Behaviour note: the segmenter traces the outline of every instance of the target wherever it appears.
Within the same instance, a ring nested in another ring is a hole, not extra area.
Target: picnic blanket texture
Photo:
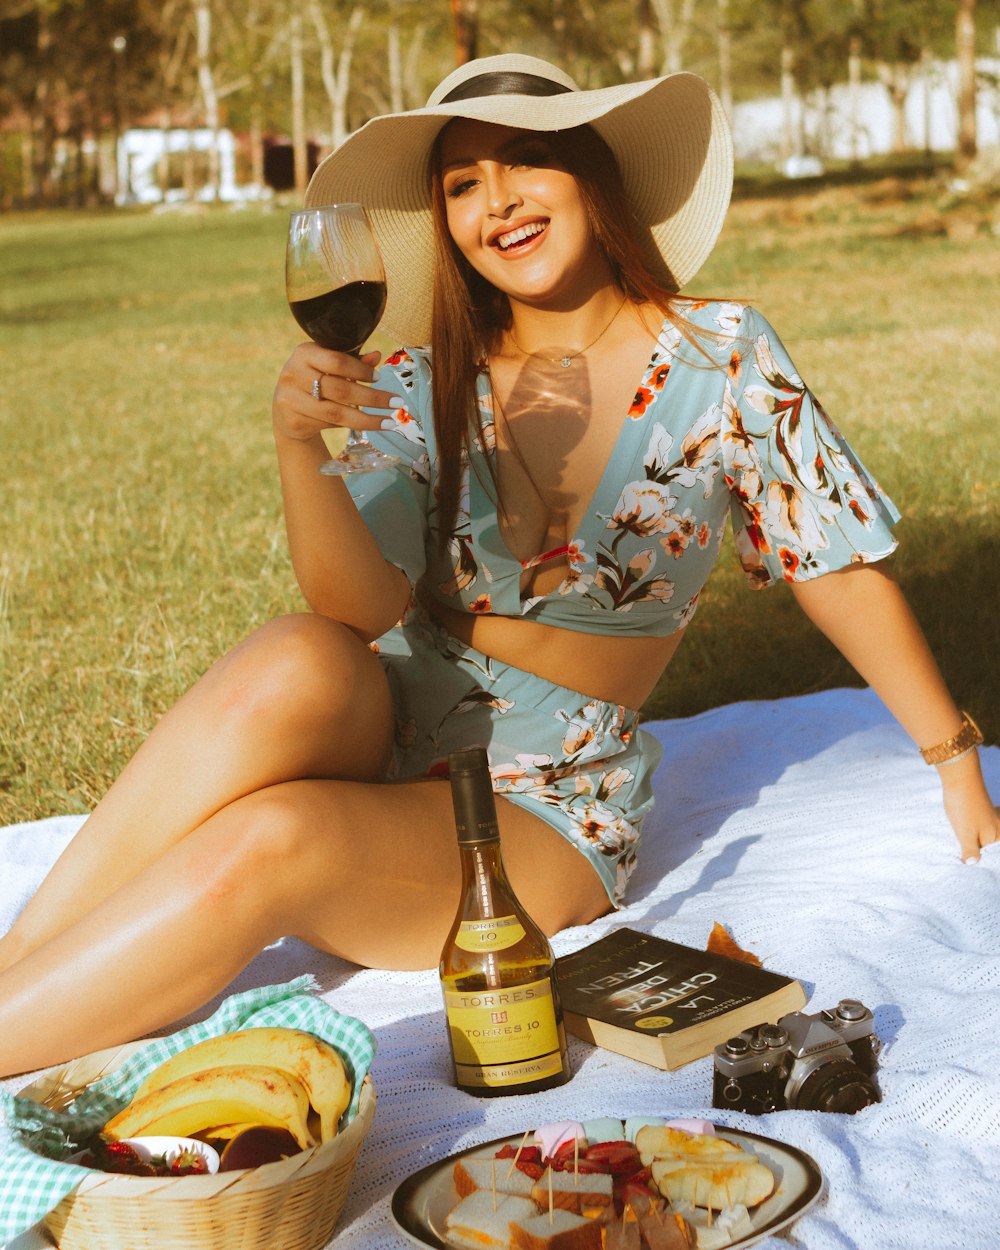
[[[737,703],[688,718],[646,724],[665,747],[656,781],[657,805],[647,824],[626,907],[589,925],[564,931],[552,941],[557,954],[569,952],[623,924],[702,948],[716,920],[769,967],[799,978],[809,995],[808,1012],[834,1006],[843,997],[859,998],[872,1009],[883,1045],[879,1077],[884,1100],[854,1116],[787,1110],[760,1117],[711,1108],[712,1058],[667,1073],[571,1038],[574,1077],[566,1086],[527,1098],[475,1099],[454,1089],[437,974],[366,971],[287,938],[264,951],[221,996],[175,1029],[207,1018],[227,996],[311,975],[324,1003],[367,1024],[378,1044],[371,1070],[379,1100],[375,1121],[360,1154],[350,1195],[331,1244],[338,1250],[403,1250],[390,1216],[390,1195],[408,1174],[457,1150],[553,1120],[649,1114],[713,1119],[716,1123],[772,1137],[810,1153],[824,1174],[822,1193],[812,1208],[785,1230],[759,1243],[765,1250],[989,1250],[1000,1245],[1000,964],[1000,846],[987,849],[977,865],[963,865],[941,807],[937,778],[870,690],[841,689],[782,700]],[[76,816],[0,828],[0,928],[8,926],[81,822]],[[993,797],[1000,797],[1000,748],[988,747],[982,757]],[[40,1250],[46,1243],[36,1229],[9,1241],[5,1250]],[[10,1093],[28,1083],[24,1077],[0,1083]]]

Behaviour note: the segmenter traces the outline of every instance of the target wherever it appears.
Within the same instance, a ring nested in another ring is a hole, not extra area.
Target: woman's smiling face
[[[447,126],[440,144],[440,171],[449,231],[458,249],[479,274],[514,300],[547,308],[573,307],[611,273],[594,237],[577,180],[560,162],[545,134],[460,118]]]

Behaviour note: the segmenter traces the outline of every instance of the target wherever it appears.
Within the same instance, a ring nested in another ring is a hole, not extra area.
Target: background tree
[[[218,145],[220,124],[218,95],[215,76],[213,37],[213,11],[211,0],[192,0],[195,18],[197,78],[206,126],[212,131],[212,138],[209,149],[209,166],[208,187],[213,198],[218,198],[220,166]]]
[[[320,0],[309,0],[309,13],[320,46],[321,56],[321,78],[330,106],[330,129],[331,143],[334,148],[342,143],[347,134],[347,101],[355,42],[365,16],[365,8],[358,3],[353,6],[347,23],[343,26],[339,53],[338,57],[322,5]]]
[[[912,137],[907,133],[905,107],[908,94],[918,77],[925,74],[929,59],[936,55],[948,57],[953,56],[954,0],[883,0],[866,0],[864,41],[866,53],[873,64],[875,73],[888,92],[894,111],[894,148],[899,153],[912,146]]]
[[[186,114],[193,90],[190,74],[193,62],[192,48],[194,34],[186,0],[166,0],[165,4],[154,0],[143,0],[142,7],[147,29],[155,33],[155,51],[152,59],[157,92],[155,111],[161,130],[168,135],[174,126],[175,110],[183,109]],[[157,167],[157,181],[161,200],[166,199],[171,183],[172,172],[169,152],[165,143]]]
[[[976,0],[959,0],[956,18],[956,47],[958,67],[958,151],[961,162],[969,162],[977,153],[976,94]]]
[[[478,0],[450,0],[454,26],[455,60],[458,65],[466,63],[479,55],[479,9]]]
[[[222,93],[225,97],[229,123],[247,134],[251,183],[259,188],[265,186],[265,131],[275,126],[272,104],[276,77],[284,84],[284,78],[279,71],[279,59],[287,57],[289,32],[285,5],[278,7],[277,0],[229,0],[218,12],[228,79]]]

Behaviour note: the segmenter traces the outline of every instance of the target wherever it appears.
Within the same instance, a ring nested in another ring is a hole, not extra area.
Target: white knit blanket
[[[1000,891],[1000,848],[987,850],[978,866],[963,866],[941,808],[936,776],[868,690],[839,690],[787,700],[730,705],[692,718],[646,725],[666,747],[657,780],[658,804],[647,825],[628,907],[613,917],[559,935],[552,944],[561,955],[623,923],[690,945],[703,946],[716,919],[769,966],[799,977],[810,996],[810,1012],[856,996],[872,1008],[884,1047],[879,1075],[884,1101],[854,1116],[788,1111],[757,1118],[711,1109],[712,1062],[705,1058],[670,1075],[571,1039],[574,1079],[563,1088],[530,1098],[473,1099],[453,1089],[437,976],[363,971],[289,940],[266,950],[231,988],[277,982],[307,971],[317,975],[327,1001],[369,1023],[380,1042],[373,1070],[379,1105],[333,1242],[339,1250],[401,1250],[388,1208],[393,1189],[412,1171],[455,1150],[551,1120],[642,1114],[697,1116],[776,1138],[810,1153],[825,1176],[821,1197],[809,1212],[761,1246],[815,1250],[987,1250],[1000,1244]],[[76,817],[0,829],[0,926],[6,928],[80,822]],[[1000,748],[982,752],[992,794],[1000,797]],[[12,1244],[20,1250],[45,1244],[31,1233]]]

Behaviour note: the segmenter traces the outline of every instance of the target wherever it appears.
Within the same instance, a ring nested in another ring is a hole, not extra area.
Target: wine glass
[[[286,255],[286,292],[292,314],[305,333],[323,347],[356,355],[383,315],[386,299],[386,283],[383,265],[367,214],[361,204],[343,203],[295,211],[290,218]],[[380,451],[352,429],[342,452],[319,468],[322,473],[337,476],[388,468],[399,462],[397,457]]]

